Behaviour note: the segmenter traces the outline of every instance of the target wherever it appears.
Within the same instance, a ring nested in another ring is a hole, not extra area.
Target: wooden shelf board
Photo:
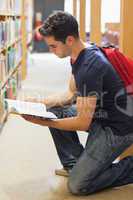
[[[7,16],[12,17],[21,17],[23,15],[15,13],[11,13],[7,11],[8,12],[4,12],[2,13],[1,11],[0,16],[5,17],[9,17]]]
[[[8,115],[7,111],[5,111],[5,112],[0,120],[0,124],[3,124],[5,121]]]
[[[6,49],[8,49],[8,48],[13,46],[22,40],[21,38],[18,39],[13,42],[14,43],[8,44],[7,43]]]
[[[13,43],[5,45],[6,46],[0,49],[0,53],[8,49],[8,48],[13,46],[22,40],[21,36],[20,38],[14,41]]]

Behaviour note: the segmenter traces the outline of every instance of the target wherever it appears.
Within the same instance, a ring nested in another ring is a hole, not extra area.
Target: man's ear
[[[66,44],[70,46],[72,46],[74,42],[75,38],[72,36],[67,36],[66,40]]]

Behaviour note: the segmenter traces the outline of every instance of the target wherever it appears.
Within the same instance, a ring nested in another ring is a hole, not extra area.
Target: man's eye
[[[56,48],[56,46],[52,45],[48,46],[51,48]]]

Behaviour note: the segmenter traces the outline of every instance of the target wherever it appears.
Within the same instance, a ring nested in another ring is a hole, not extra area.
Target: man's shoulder
[[[112,66],[106,57],[103,53],[98,46],[94,45],[89,45],[86,50],[85,56],[84,57],[82,61],[82,64],[87,66],[86,67],[86,68],[91,69],[93,68],[94,71],[105,71],[109,68],[111,67],[112,69]]]

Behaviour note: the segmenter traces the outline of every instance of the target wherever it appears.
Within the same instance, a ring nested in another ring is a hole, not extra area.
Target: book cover
[[[56,115],[51,112],[47,112],[46,107],[45,105],[41,103],[37,103],[22,101],[19,100],[5,99],[5,101],[7,104],[8,108],[8,112],[14,114],[22,115],[22,114],[35,116],[48,119],[55,119],[57,118]]]

